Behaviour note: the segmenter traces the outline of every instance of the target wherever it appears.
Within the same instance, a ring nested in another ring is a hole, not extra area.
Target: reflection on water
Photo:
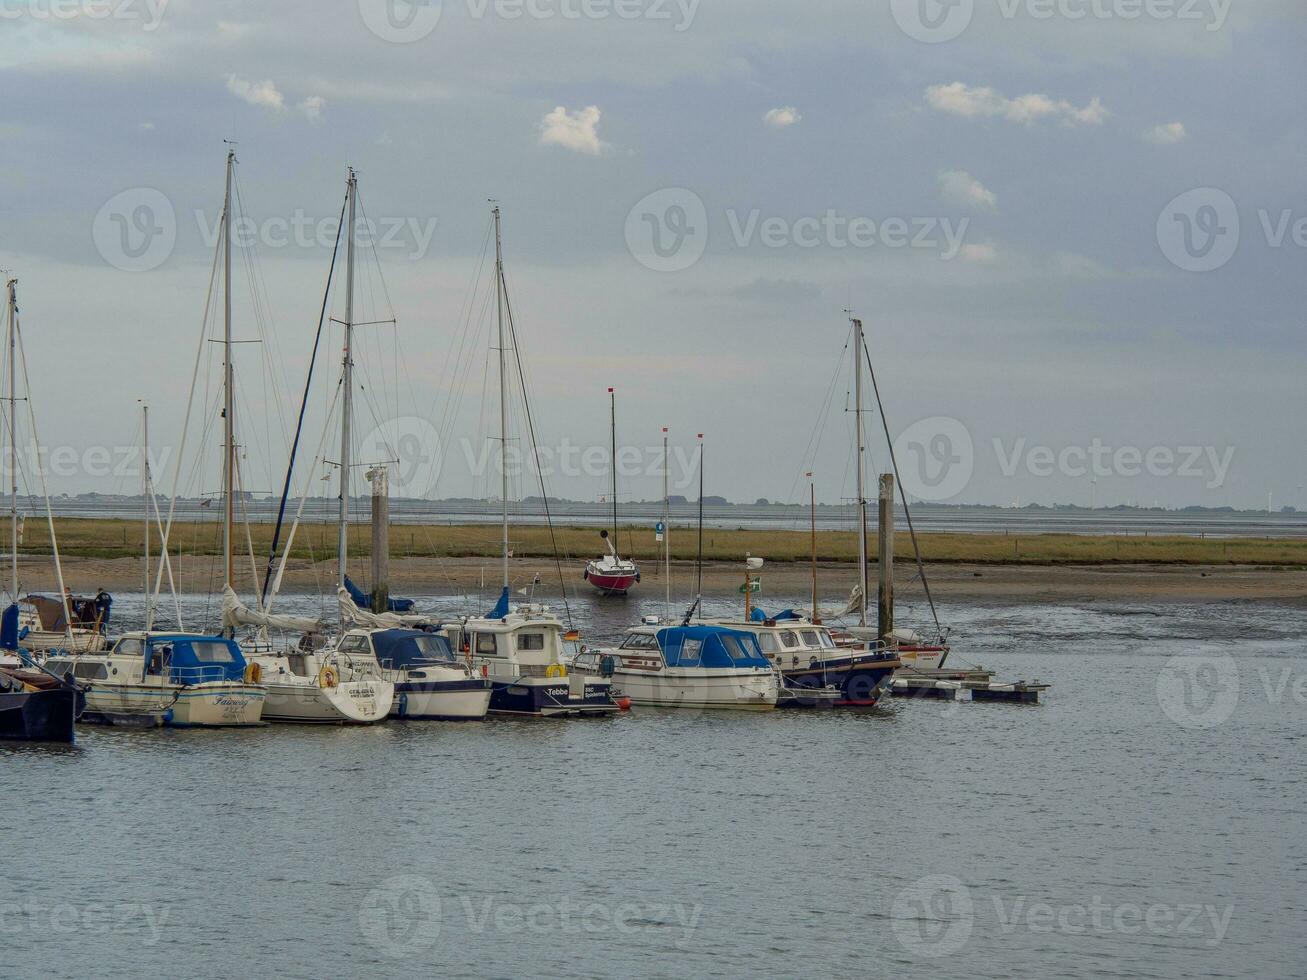
[[[788,975],[1027,976],[1297,976],[1307,971],[1300,935],[1307,885],[1297,825],[1306,802],[1302,695],[1307,611],[1278,605],[949,606],[958,658],[1056,685],[1041,707],[893,702],[869,712],[717,714],[644,710],[593,721],[492,720],[474,725],[407,723],[357,729],[278,728],[211,732],[84,729],[75,748],[0,747],[9,847],[0,910],[5,926],[4,973],[19,976],[437,975],[442,976]],[[610,638],[642,614],[662,612],[656,597],[617,602],[578,598],[571,611],[591,639]],[[123,595],[114,612],[128,626],[140,603]],[[463,599],[423,600],[450,615],[469,607]],[[318,597],[298,597],[286,610],[325,610]],[[712,601],[709,613],[733,612],[736,602]],[[204,613],[205,600],[189,598],[187,615]]]

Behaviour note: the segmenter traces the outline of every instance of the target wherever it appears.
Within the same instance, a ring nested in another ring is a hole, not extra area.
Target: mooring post
[[[388,611],[389,508],[388,489],[388,469],[384,466],[378,466],[368,471],[367,475],[371,482],[371,520],[372,534],[371,541],[372,611],[377,614]]]
[[[893,563],[894,547],[894,474],[881,474],[879,486],[878,543],[879,582],[878,587],[878,616],[879,636],[884,640],[894,629]]]

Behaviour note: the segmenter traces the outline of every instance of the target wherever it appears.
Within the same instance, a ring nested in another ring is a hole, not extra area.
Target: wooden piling
[[[878,524],[878,558],[879,572],[878,595],[878,633],[883,640],[894,630],[893,567],[894,543],[894,473],[880,475],[880,484]]]

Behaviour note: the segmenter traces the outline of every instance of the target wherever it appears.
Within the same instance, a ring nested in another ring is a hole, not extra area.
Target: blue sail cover
[[[371,597],[356,585],[347,575],[344,580],[345,587],[355,604],[361,609],[370,610],[372,605]],[[411,611],[415,604],[415,600],[400,598],[389,598],[387,611],[397,613],[405,613]]]
[[[145,656],[147,674],[157,674],[166,669],[172,683],[193,684],[221,681],[238,681],[244,679],[247,663],[237,643],[224,637],[187,634],[169,634],[150,637]]]
[[[377,659],[383,668],[407,670],[434,662],[449,662],[454,660],[451,645],[445,636],[416,630],[392,629],[373,633],[372,640]]]
[[[506,585],[502,591],[496,606],[489,612],[485,616],[486,619],[503,619],[508,616],[510,609],[510,594],[509,589]]]
[[[752,633],[715,626],[668,627],[656,633],[667,667],[691,667],[714,668],[749,667],[770,668],[770,663],[763,654],[756,638]]]
[[[11,603],[4,611],[0,623],[0,649],[13,650],[18,649],[18,640],[19,608],[16,603]]]
[[[796,620],[802,618],[794,610],[788,609],[774,616],[767,615],[764,610],[755,606],[752,610],[750,616],[750,621],[760,623],[768,621],[773,621],[778,622],[783,621]]]

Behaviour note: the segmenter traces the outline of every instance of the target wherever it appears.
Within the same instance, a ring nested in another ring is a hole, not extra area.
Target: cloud
[[[1157,126],[1145,133],[1144,137],[1147,141],[1157,145],[1173,145],[1182,142],[1187,135],[1184,125],[1180,121]]]
[[[939,173],[939,189],[941,197],[947,202],[974,210],[997,211],[997,195],[988,189],[976,178],[967,172],[960,170],[944,170]]]
[[[322,96],[307,96],[297,105],[297,110],[308,119],[313,122],[320,121],[325,100]]]
[[[798,109],[792,106],[786,106],[769,109],[763,117],[764,124],[772,128],[783,129],[802,121],[802,116]]]
[[[1101,125],[1109,114],[1099,98],[1095,96],[1085,107],[1077,107],[1066,100],[1056,100],[1045,94],[1028,94],[1009,99],[990,87],[970,87],[960,81],[947,85],[929,86],[925,94],[927,104],[938,111],[967,118],[1001,118],[1011,122],[1030,125],[1048,118],[1060,119],[1064,125]]]
[[[284,97],[272,81],[252,82],[232,74],[227,76],[226,85],[228,91],[249,104],[279,111],[285,108]]]
[[[601,115],[599,108],[593,105],[571,112],[560,105],[547,114],[542,121],[540,141],[542,145],[557,145],[573,151],[593,155],[600,154],[604,145],[598,137],[597,128]]]
[[[961,256],[965,262],[986,263],[992,263],[998,260],[998,251],[995,245],[991,243],[965,244],[960,251]]]

